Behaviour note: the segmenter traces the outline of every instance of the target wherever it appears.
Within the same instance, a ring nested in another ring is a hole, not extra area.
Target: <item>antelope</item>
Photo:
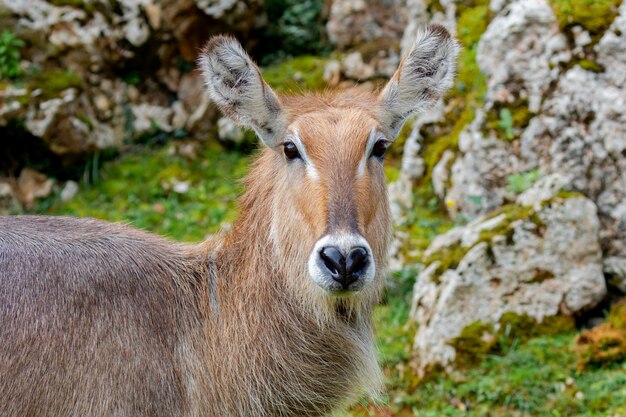
[[[258,68],[234,38],[214,36],[202,51],[198,62],[209,95],[222,112],[256,133],[264,145],[245,180],[245,191],[239,201],[240,215],[230,231],[218,234],[197,245],[177,243],[127,226],[91,219],[36,216],[0,217],[0,416],[70,416],[325,416],[365,392],[374,395],[380,390],[381,373],[376,360],[371,313],[383,290],[385,260],[391,228],[382,157],[408,117],[421,111],[439,100],[452,83],[458,44],[441,25],[423,27],[392,78],[379,94],[350,92],[277,96],[263,79]]]

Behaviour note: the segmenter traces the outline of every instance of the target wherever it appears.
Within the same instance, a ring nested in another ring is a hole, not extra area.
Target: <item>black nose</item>
[[[337,247],[325,247],[320,252],[320,256],[326,269],[334,280],[342,285],[344,289],[348,289],[349,285],[358,280],[365,270],[369,263],[366,249],[362,247],[356,247],[351,249],[346,258]]]

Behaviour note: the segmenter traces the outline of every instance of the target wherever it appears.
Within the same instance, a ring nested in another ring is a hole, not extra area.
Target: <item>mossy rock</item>
[[[533,208],[519,205],[510,204],[502,207],[485,216],[484,221],[498,217],[502,217],[498,224],[491,228],[480,231],[478,238],[472,245],[467,246],[463,246],[459,243],[444,247],[426,257],[422,260],[426,267],[436,262],[440,262],[435,272],[435,276],[440,275],[449,269],[455,269],[470,250],[477,245],[484,242],[491,246],[493,239],[500,236],[504,236],[509,241],[512,237],[514,223],[523,220],[528,220],[535,224],[538,228],[545,226]]]
[[[489,131],[494,131],[497,138],[510,141],[518,139],[524,128],[526,128],[531,120],[535,115],[529,108],[527,99],[519,99],[512,103],[498,103],[486,113],[485,128]]]
[[[84,88],[84,81],[75,73],[71,71],[59,70],[51,70],[49,71],[43,71],[32,76],[28,84],[30,91],[39,90],[41,91],[40,96],[46,100],[59,97],[63,91],[71,88],[75,88],[80,90]]]
[[[480,321],[476,321],[465,327],[459,336],[452,339],[448,344],[454,347],[456,354],[454,365],[460,369],[466,369],[483,361],[487,355],[502,355],[509,351],[511,347],[537,337],[545,335],[553,336],[570,332],[575,328],[575,319],[570,316],[554,316],[546,317],[540,322],[526,314],[520,314],[513,312],[505,312],[495,325],[490,323],[484,323]]]
[[[562,30],[577,25],[582,26],[585,30],[589,31],[592,36],[596,40],[607,30],[617,15],[622,0],[550,0],[551,5],[560,27]]]
[[[496,332],[492,324],[475,321],[463,329],[460,335],[452,339],[449,343],[455,350],[456,355],[455,360],[455,366],[463,368],[475,365],[480,362],[485,355],[493,353],[497,350],[497,341]]]
[[[482,107],[487,88],[486,78],[479,68],[476,61],[477,46],[480,38],[485,31],[492,17],[488,7],[488,1],[481,0],[475,1],[462,1],[457,4],[457,31],[462,48],[458,57],[458,68],[455,86],[449,93],[447,97],[448,105],[444,121],[430,126],[425,126],[421,133],[424,138],[424,148],[423,155],[426,171],[422,182],[430,181],[432,174],[432,170],[437,164],[446,150],[455,151],[458,147],[458,140],[461,132],[474,118],[476,109]]]

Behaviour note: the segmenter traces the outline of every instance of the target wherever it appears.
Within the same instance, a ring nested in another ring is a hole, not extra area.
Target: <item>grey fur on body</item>
[[[315,416],[326,414],[350,392],[356,372],[353,343],[371,343],[369,325],[365,322],[352,325],[345,323],[333,328],[312,328],[314,322],[301,315],[290,301],[277,295],[270,306],[262,294],[257,298],[238,283],[237,277],[226,277],[233,266],[217,261],[212,265],[224,279],[231,278],[232,288],[221,287],[218,299],[210,295],[218,287],[212,282],[209,257],[214,248],[207,244],[196,246],[182,245],[123,225],[88,219],[16,216],[0,218],[0,410],[0,416]],[[229,306],[220,303],[221,314],[217,318],[213,304],[237,292],[242,300]],[[329,387],[329,377],[340,384]]]

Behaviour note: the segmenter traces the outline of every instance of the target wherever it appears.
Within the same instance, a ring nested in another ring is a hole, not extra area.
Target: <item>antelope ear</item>
[[[451,36],[447,29],[440,25],[432,24],[419,29],[413,46],[400,63],[399,67],[380,95],[381,106],[380,119],[382,130],[389,139],[395,139],[408,117],[422,111],[437,101],[451,87],[455,73],[456,59],[459,48],[458,43]]]
[[[205,85],[210,97],[224,114],[232,118],[242,126],[252,128],[267,146],[273,147],[281,136],[285,128],[285,117],[278,98],[269,86],[265,83],[257,66],[234,38],[223,36],[215,36],[208,41],[201,53],[198,60],[198,64],[203,76]]]

